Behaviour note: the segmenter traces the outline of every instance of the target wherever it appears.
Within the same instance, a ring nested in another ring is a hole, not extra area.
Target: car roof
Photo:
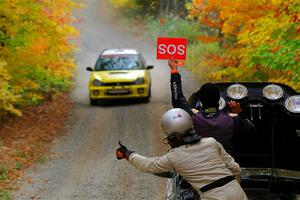
[[[138,54],[137,50],[133,49],[105,49],[102,53],[102,55],[117,55],[122,54],[120,55],[129,54]]]

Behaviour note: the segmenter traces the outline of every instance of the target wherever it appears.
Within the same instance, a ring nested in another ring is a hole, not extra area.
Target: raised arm
[[[187,101],[183,94],[181,82],[181,77],[177,69],[177,63],[174,61],[176,60],[170,59],[168,63],[171,70],[171,81],[170,79],[171,86],[172,104],[174,108],[180,108],[186,111],[187,112],[192,116],[193,115],[192,108]]]

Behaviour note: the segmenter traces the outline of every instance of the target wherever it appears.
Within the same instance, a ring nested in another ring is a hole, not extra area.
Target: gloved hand
[[[242,109],[239,102],[231,101],[230,100],[227,104],[229,108],[229,112],[232,113],[238,114],[242,112]]]
[[[122,144],[121,143],[119,140],[119,146],[121,146],[117,149],[116,154],[118,160],[119,160],[124,158],[128,160],[129,156],[135,151],[131,151],[127,149],[127,147]]]
[[[168,60],[168,64],[171,70],[177,70],[178,62],[179,61],[172,59],[174,58],[172,58]]]

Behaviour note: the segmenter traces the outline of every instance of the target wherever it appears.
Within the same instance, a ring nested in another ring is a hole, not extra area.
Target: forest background
[[[214,82],[223,81],[259,81],[280,82],[291,86],[300,92],[300,66],[299,62],[300,42],[300,0],[170,0],[114,0],[110,2],[128,19],[146,27],[145,32],[155,40],[157,36],[184,37],[188,38],[188,58],[185,67],[190,70],[203,82],[210,81]],[[75,47],[74,40],[79,34],[72,24],[78,19],[74,18],[74,9],[80,5],[76,1],[66,0],[54,1],[48,0],[38,1],[0,0],[0,117],[8,114],[21,115],[21,111],[24,106],[37,104],[44,99],[51,98],[56,92],[68,90],[72,87],[75,62],[73,55]]]
[[[57,1],[49,0],[0,0],[0,117],[2,123],[0,129],[0,199],[11,199],[10,190],[15,189],[15,182],[20,176],[21,170],[35,162],[43,162],[48,159],[45,155],[47,149],[45,144],[51,142],[56,132],[63,127],[63,122],[68,116],[71,106],[66,103],[68,97],[56,95],[72,88],[75,64],[74,53],[79,33],[73,25],[81,19],[73,12],[82,6],[81,0],[61,0]],[[194,73],[201,82],[210,81],[265,81],[285,83],[300,91],[299,59],[300,45],[300,0],[149,0],[111,0],[112,4],[119,10],[130,24],[138,23],[138,28],[141,34],[145,33],[154,40],[159,36],[188,37],[188,58],[186,62],[186,68]],[[47,103],[28,111],[24,108],[34,105],[41,105],[42,101]],[[23,119],[17,123],[11,116],[21,116],[23,112]]]
[[[201,82],[212,81],[212,82],[231,81],[263,81],[285,83],[300,92],[300,59],[299,55],[300,51],[300,0],[188,0],[184,1],[176,0],[112,0],[112,4],[124,14],[129,20],[146,26],[146,33],[155,40],[157,36],[184,37],[188,38],[189,43],[187,52],[188,56],[186,63],[186,68],[191,71],[198,77]]]
[[[57,1],[47,0],[40,1],[16,0],[0,0],[0,100],[0,117],[2,118],[8,115],[16,115],[20,116],[22,108],[31,105],[37,105],[45,99],[51,98],[55,93],[68,90],[72,87],[75,62],[73,53],[76,46],[75,43],[79,33],[72,24],[79,19],[74,18],[74,9],[81,5],[70,0],[61,0]]]

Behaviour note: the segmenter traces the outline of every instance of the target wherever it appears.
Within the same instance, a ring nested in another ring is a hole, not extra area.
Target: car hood
[[[113,71],[97,71],[93,72],[93,78],[96,79],[100,80],[100,81],[105,83],[118,82],[132,82],[141,77],[144,77],[145,75],[145,70],[117,70]]]
[[[300,171],[299,153],[300,151],[300,114],[291,114],[284,108],[285,101],[289,96],[298,95],[298,93],[287,85],[275,83],[281,87],[282,87],[284,93],[282,98],[277,101],[269,101],[263,97],[263,88],[272,83],[240,82],[248,89],[248,96],[244,99],[239,101],[243,111],[242,116],[249,120],[255,125],[256,129],[250,132],[240,130],[234,134],[233,156],[240,166],[246,168],[259,168],[282,169]],[[231,100],[227,95],[227,88],[234,83],[216,83],[221,95],[224,99],[227,102]],[[192,107],[195,107],[197,99],[199,99],[199,90],[193,94],[189,100]],[[224,112],[228,112],[227,111],[225,106]]]

